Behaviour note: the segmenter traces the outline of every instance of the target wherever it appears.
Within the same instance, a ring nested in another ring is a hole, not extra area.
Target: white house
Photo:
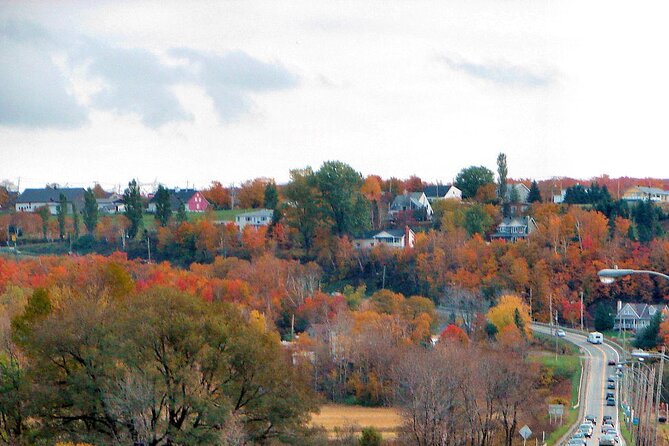
[[[404,191],[403,194],[396,196],[391,205],[389,211],[390,216],[395,218],[399,212],[414,211],[424,212],[425,220],[430,220],[433,214],[433,210],[428,199],[424,192],[410,192]],[[421,219],[419,216],[417,219]]]
[[[669,192],[662,189],[651,187],[636,186],[626,190],[623,195],[622,199],[628,201],[638,201],[649,200],[654,202],[669,203]]]
[[[396,249],[413,248],[415,241],[415,233],[407,225],[404,230],[400,229],[389,229],[374,231],[370,231],[362,235],[354,240],[354,246],[359,249],[370,249],[376,246],[384,245]]]
[[[614,330],[637,330],[642,329],[648,326],[655,315],[659,312],[665,317],[669,312],[669,306],[662,304],[652,305],[644,303],[626,303],[623,305],[621,301],[618,301],[617,308],[617,313],[615,317]]]
[[[41,189],[25,189],[18,197],[15,204],[15,208],[17,212],[35,212],[42,207],[47,207],[52,215],[56,215],[58,211],[58,207],[60,203],[60,194],[64,195],[67,203],[67,213],[72,213],[72,205],[75,205],[78,212],[82,211],[84,204],[84,200],[85,188],[70,188],[48,187]]]
[[[102,198],[96,198],[97,203],[99,212],[105,214],[116,214],[125,212],[125,205],[122,196],[115,193],[111,193],[108,197]]]
[[[462,191],[453,185],[435,185],[433,186],[426,186],[423,191],[427,198],[430,203],[436,200],[450,199],[461,200],[462,198]]]
[[[238,214],[235,218],[235,224],[239,227],[240,231],[244,229],[244,227],[249,226],[249,225],[257,228],[261,226],[268,226],[272,222],[273,216],[274,211],[270,209],[258,209],[260,210]]]

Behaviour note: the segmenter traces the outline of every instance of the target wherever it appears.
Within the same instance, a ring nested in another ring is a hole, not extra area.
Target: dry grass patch
[[[384,433],[384,437],[391,436],[386,434],[395,434],[402,423],[402,419],[398,410],[394,408],[376,407],[367,407],[332,404],[328,404],[321,406],[320,414],[312,416],[311,424],[315,426],[319,425],[324,427],[331,436],[334,432],[336,428],[343,429],[352,426],[356,426],[358,431],[365,427],[371,426]]]

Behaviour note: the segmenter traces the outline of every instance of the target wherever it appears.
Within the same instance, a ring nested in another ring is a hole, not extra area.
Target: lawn
[[[332,436],[337,428],[342,429],[354,426],[356,431],[360,432],[362,428],[371,426],[384,434],[384,437],[394,436],[402,422],[402,419],[398,410],[394,408],[380,407],[368,407],[333,404],[327,404],[320,407],[320,414],[312,416],[311,424],[315,426],[321,426],[326,429],[328,435]]]

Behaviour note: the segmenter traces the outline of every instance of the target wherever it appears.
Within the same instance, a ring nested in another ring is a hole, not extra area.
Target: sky
[[[443,0],[170,1],[0,1],[0,177],[30,188],[52,183],[75,186],[123,187],[133,177],[144,183],[205,187],[214,179],[226,185],[261,176],[287,182],[291,168],[318,167],[326,160],[342,160],[362,173],[403,178],[415,174],[427,181],[450,183],[464,166],[483,165],[495,170],[497,153],[506,152],[510,178],[593,177],[598,175],[669,178],[669,127],[666,122],[669,100],[666,17],[669,10],[667,1]]]

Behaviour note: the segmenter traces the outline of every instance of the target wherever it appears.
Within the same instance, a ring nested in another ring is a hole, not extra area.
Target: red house
[[[168,190],[170,194],[170,203],[172,211],[177,211],[179,207],[184,206],[187,212],[203,212],[207,210],[210,204],[209,203],[201,192],[193,189],[177,189]],[[156,210],[155,196],[149,201],[148,210],[150,212],[155,212]]]

